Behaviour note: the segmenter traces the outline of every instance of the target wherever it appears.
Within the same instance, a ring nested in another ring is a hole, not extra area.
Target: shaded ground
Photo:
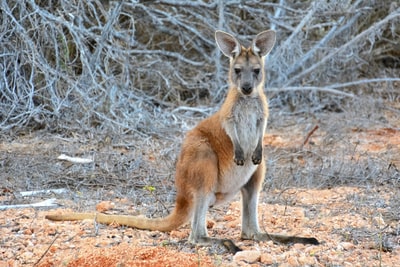
[[[187,225],[169,233],[142,231],[123,227],[98,225],[92,221],[74,222],[53,222],[45,220],[44,216],[51,212],[94,210],[122,214],[145,214],[149,216],[165,216],[172,207],[174,199],[173,174],[174,164],[180,143],[173,139],[158,140],[114,135],[97,138],[86,136],[61,137],[38,132],[14,139],[3,138],[0,148],[1,185],[0,205],[32,203],[55,197],[60,208],[39,208],[11,209],[0,211],[0,266],[137,266],[245,266],[249,264],[279,266],[397,266],[400,260],[400,129],[392,126],[399,125],[398,112],[384,113],[385,123],[362,128],[362,123],[348,123],[351,119],[347,115],[336,114],[333,120],[325,121],[326,115],[308,119],[301,123],[278,124],[273,117],[269,133],[264,139],[268,156],[268,171],[259,207],[261,227],[270,233],[283,233],[316,237],[323,243],[319,246],[303,245],[284,246],[266,242],[240,241],[240,211],[239,198],[234,202],[211,210],[209,214],[209,235],[232,239],[247,253],[235,255],[225,253],[221,248],[192,246],[186,242],[190,231]],[[60,194],[45,194],[23,197],[18,192],[51,188],[65,188],[67,192]],[[94,163],[80,164],[56,159],[62,153],[74,156],[94,159]]]

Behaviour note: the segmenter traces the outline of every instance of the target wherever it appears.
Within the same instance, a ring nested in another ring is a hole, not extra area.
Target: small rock
[[[19,257],[25,261],[31,260],[34,256],[33,252],[27,251],[23,253],[21,253],[23,254]]]
[[[103,212],[113,209],[115,205],[116,204],[110,201],[103,201],[99,203],[96,206],[96,210],[99,212]]]
[[[274,260],[270,253],[263,253],[260,258],[260,262],[266,265],[272,265],[274,262]]]
[[[237,217],[238,216],[229,215],[225,215],[223,218],[224,221],[232,221],[236,219]]]
[[[33,234],[34,230],[32,228],[28,228],[24,230],[23,229],[23,234],[28,235],[29,235]]]
[[[293,243],[293,248],[297,250],[304,250],[305,246],[304,244],[299,243],[295,243],[294,245]]]
[[[348,251],[352,249],[354,249],[355,245],[353,243],[349,242],[342,242],[338,244],[337,249],[339,250],[343,250]]]
[[[298,257],[290,255],[286,258],[286,261],[289,267],[290,266],[300,266],[298,261]]]
[[[215,226],[216,222],[212,220],[207,220],[207,227],[206,225],[207,229],[211,229]]]
[[[247,263],[255,263],[259,261],[260,261],[261,256],[261,252],[257,251],[240,251],[236,253],[233,258],[234,261],[237,262],[243,261]]]
[[[298,257],[298,261],[301,266],[313,266],[316,262],[315,263],[315,258],[311,256],[307,256],[301,255]]]
[[[189,232],[184,230],[173,230],[170,232],[170,236],[174,238],[183,239],[188,237],[189,236]]]
[[[234,221],[227,222],[226,225],[227,228],[234,228],[238,227],[239,222],[238,220],[234,220]]]

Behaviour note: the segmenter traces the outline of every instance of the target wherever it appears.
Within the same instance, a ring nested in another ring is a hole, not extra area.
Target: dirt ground
[[[266,242],[240,241],[240,208],[239,195],[234,202],[209,210],[208,229],[211,236],[233,239],[243,251],[234,255],[227,253],[221,248],[195,246],[186,242],[191,228],[187,225],[168,233],[145,231],[112,225],[99,225],[89,220],[78,222],[54,222],[44,219],[46,214],[58,212],[92,210],[116,214],[133,214],[144,213],[148,216],[165,216],[173,205],[173,166],[178,146],[143,152],[117,140],[112,140],[114,145],[105,145],[98,142],[70,142],[81,138],[73,135],[70,139],[34,133],[12,140],[4,139],[0,145],[0,159],[2,171],[0,191],[0,266],[7,266],[400,266],[400,129],[392,127],[375,127],[367,129],[353,126],[346,129],[346,142],[342,142],[342,134],[334,144],[335,149],[351,144],[355,147],[344,151],[341,164],[321,160],[321,166],[332,164],[338,174],[330,173],[328,179],[320,182],[318,186],[307,184],[301,187],[283,180],[278,182],[269,178],[272,174],[267,175],[259,206],[259,218],[262,229],[271,233],[283,233],[293,235],[314,236],[322,243],[318,246],[297,244],[288,246]],[[332,135],[320,124],[320,128],[310,127],[306,130],[293,126],[271,129],[265,139],[266,152],[271,154],[272,160],[270,171],[278,175],[282,170],[271,167],[282,163],[285,169],[290,169],[294,163],[297,169],[308,169],[308,178],[315,170],[309,168],[316,165],[317,147],[328,147]],[[353,176],[371,173],[377,178],[356,183],[351,176],[345,184],[344,169],[354,165]],[[48,199],[55,199],[56,207],[26,208],[6,208],[10,205],[36,203]],[[56,159],[63,152],[69,152],[74,156],[94,159],[96,163],[82,164]],[[63,193],[46,192],[29,196],[21,196],[19,192],[53,188],[64,189]],[[163,177],[146,183],[146,177]],[[292,179],[300,175],[302,171],[295,171]],[[159,168],[150,169],[151,163]],[[20,172],[16,178],[16,167]]]
[[[262,242],[242,241],[238,239],[240,233],[239,202],[233,202],[226,210],[217,210],[209,221],[210,235],[233,239],[246,252],[256,252],[248,254],[233,255],[225,253],[210,253],[210,248],[194,247],[180,240],[188,239],[189,227],[185,226],[171,233],[149,232],[114,226],[97,226],[91,221],[54,223],[43,219],[50,212],[31,209],[8,210],[2,212],[1,225],[2,244],[1,249],[1,266],[177,266],[245,266],[249,265],[296,266],[398,266],[400,258],[399,214],[392,212],[390,203],[397,197],[399,190],[383,186],[374,189],[347,187],[319,190],[290,190],[273,192],[274,195],[287,199],[290,205],[260,203],[261,226],[271,232],[276,232],[317,237],[323,243],[317,246],[296,244],[291,246],[277,245],[270,242]],[[112,205],[129,208],[129,202],[117,200]],[[372,211],[370,207],[378,205],[377,199],[380,205]]]

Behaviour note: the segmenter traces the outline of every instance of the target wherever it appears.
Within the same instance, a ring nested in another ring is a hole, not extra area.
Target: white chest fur
[[[236,136],[243,151],[246,160],[251,157],[260,139],[264,133],[265,127],[265,122],[263,106],[261,100],[258,98],[243,97],[238,99],[235,106],[233,107],[231,112],[231,116],[228,123],[232,125],[230,129],[233,133],[227,132],[229,136]]]
[[[228,201],[235,196],[240,189],[247,183],[256,170],[258,166],[252,162],[252,156],[256,148],[258,143],[263,136],[266,124],[265,123],[264,112],[262,102],[257,98],[243,98],[238,100],[236,104],[233,108],[231,114],[224,127],[231,138],[235,137],[243,151],[245,160],[244,165],[240,166],[236,165],[233,159],[230,167],[225,172],[220,174],[222,176],[218,185],[216,197],[213,202],[213,204],[218,204],[222,202]]]

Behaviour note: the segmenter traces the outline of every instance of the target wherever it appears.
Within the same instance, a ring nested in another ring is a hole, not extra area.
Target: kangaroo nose
[[[253,88],[252,89],[252,85],[250,83],[246,83],[242,85],[242,92],[247,95],[251,93]]]

